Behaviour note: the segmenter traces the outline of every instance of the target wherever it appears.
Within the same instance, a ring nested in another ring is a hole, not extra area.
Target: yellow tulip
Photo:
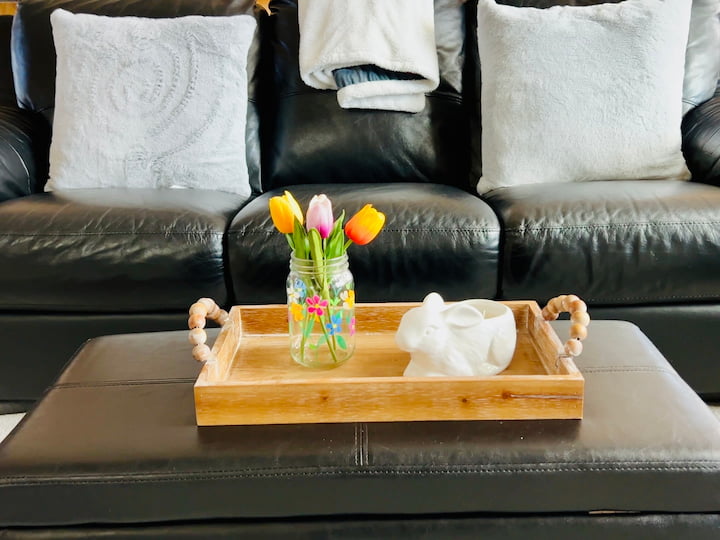
[[[345,226],[345,232],[348,238],[358,245],[364,245],[370,242],[375,238],[382,228],[385,222],[385,215],[373,208],[371,204],[366,204],[363,208],[348,221]]]
[[[299,205],[290,192],[285,191],[283,196],[275,196],[270,198],[269,207],[272,220],[277,229],[282,233],[287,234],[293,233],[294,229],[294,222],[296,218],[302,226],[303,222],[303,215]]]

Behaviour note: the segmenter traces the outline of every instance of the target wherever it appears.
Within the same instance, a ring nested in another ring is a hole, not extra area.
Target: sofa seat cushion
[[[204,190],[171,190],[89,189],[33,195],[0,203],[0,268],[0,310],[90,311],[95,312],[134,312],[185,309],[200,296],[210,296],[220,303],[226,302],[225,263],[223,257],[223,236],[229,222],[247,198],[241,196]]]
[[[348,219],[367,202],[388,216],[385,226],[376,239],[366,246],[349,246],[350,267],[355,279],[357,302],[389,301],[419,301],[430,291],[438,291],[446,300],[457,300],[469,297],[494,297],[496,293],[498,253],[500,226],[491,208],[474,195],[450,186],[416,183],[388,183],[384,184],[335,184],[291,186],[287,188],[298,200],[304,211],[313,194],[325,193],[332,201],[335,218],[344,208]],[[269,215],[268,202],[271,196],[282,195],[282,190],[275,190],[258,197],[241,210],[233,221],[228,236],[228,251],[236,303],[284,303],[286,299],[285,281],[289,268],[290,250],[284,236],[275,229]]]
[[[494,190],[485,199],[497,211],[504,226],[502,251],[501,292],[503,298],[544,300],[562,293],[572,292],[595,304],[644,304],[720,300],[720,188],[708,185],[678,181],[610,181],[572,184],[527,185]]]

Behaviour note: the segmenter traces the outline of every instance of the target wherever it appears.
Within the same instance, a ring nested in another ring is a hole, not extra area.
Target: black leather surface
[[[162,522],[238,518],[258,519],[274,517],[368,515],[387,516],[509,512],[534,515],[612,510],[650,512],[713,512],[707,523],[716,525],[720,503],[720,423],[634,326],[626,323],[593,321],[584,354],[576,360],[586,380],[585,418],[581,421],[510,421],[328,424],[209,427],[195,427],[192,388],[199,366],[192,360],[185,332],[107,337],[92,341],[80,352],[63,376],[0,448],[0,526]],[[654,517],[661,523],[682,527],[683,519]],[[567,335],[569,324],[555,323],[558,335]]]
[[[562,293],[571,292],[594,304],[632,305],[658,303],[710,302],[720,300],[720,237],[717,232],[720,224],[720,189],[702,184],[678,181],[609,181],[578,183],[517,186],[495,190],[487,194],[486,200],[498,213],[504,229],[501,270],[501,296],[507,299],[534,299],[542,301]]]
[[[245,201],[244,197],[226,193],[198,190],[97,189],[38,194],[0,203],[0,310],[124,313],[185,309],[199,297],[210,296],[222,305],[228,301],[224,252],[224,233],[232,218]]]
[[[12,44],[13,65],[18,104],[24,108],[41,113],[52,124],[55,93],[55,68],[56,58],[49,18],[53,10],[60,8],[76,13],[88,13],[110,16],[136,16],[156,18],[195,15],[215,16],[256,13],[253,0],[179,0],[155,2],[140,0],[25,0],[18,7],[13,25]],[[257,32],[248,56],[248,104],[246,134],[246,155],[251,187],[257,194],[260,190],[260,126],[258,101],[263,90],[260,76],[257,71],[260,51],[260,36]]]
[[[720,362],[718,362],[718,341],[715,337],[720,335],[720,304],[698,304],[646,306],[611,306],[605,307],[591,306],[589,312],[594,319],[609,319],[630,321],[639,326],[692,388],[707,400],[720,400]]]
[[[26,313],[22,312],[0,313],[0,338],[6,345],[0,357],[0,370],[13,375],[0,377],[0,414],[27,411],[58,376],[73,354],[88,340],[98,336],[122,333],[176,330],[187,329],[187,308],[180,312],[131,314],[67,313]]]
[[[11,34],[11,30],[13,19],[13,15],[0,15],[0,105],[5,105],[16,106],[16,97],[12,72],[10,46]]]
[[[713,98],[692,110],[685,115],[682,125],[683,137],[683,151],[688,167],[691,172],[694,181],[720,186],[720,92],[717,91]]]
[[[362,302],[389,301],[421,301],[428,292],[436,291],[448,300],[459,300],[474,295],[478,297],[492,297],[496,294],[499,226],[492,210],[476,196],[453,187],[429,184],[394,183],[390,184],[337,184],[290,186],[290,190],[305,209],[313,194],[324,193],[332,200],[336,218],[344,208],[348,219],[366,203],[371,203],[388,217],[385,226],[373,242],[365,246],[352,245],[348,250],[351,270],[355,279],[357,300]],[[228,248],[235,303],[286,303],[285,282],[289,269],[290,250],[284,237],[275,229],[269,216],[268,203],[270,196],[282,195],[282,190],[275,190],[255,199],[240,211],[233,221],[228,234]]]
[[[338,105],[336,92],[314,90],[301,81],[298,60],[300,39],[297,17],[297,3],[292,0],[275,0],[273,4],[274,16],[269,18],[268,35],[275,75],[273,139],[268,141],[265,185],[266,189],[301,183],[395,182],[434,182],[453,185],[468,189],[469,144],[465,108],[461,98],[464,55],[464,12],[457,0],[435,0],[435,30],[441,79],[439,88],[428,95],[425,109],[416,114],[375,110],[344,110]]]
[[[45,121],[39,114],[20,109],[13,105],[6,106],[0,105],[0,202],[41,191],[48,176],[48,154],[50,138],[50,131]]]
[[[621,539],[644,540],[716,540],[720,522],[719,514],[599,515],[497,516],[471,515],[465,516],[430,516],[422,518],[404,517],[385,518],[381,517],[325,519],[285,520],[238,520],[215,523],[158,524],[146,526],[29,528],[0,529],[6,540],[68,540],[110,538],[115,540],[196,539],[220,538],[235,539],[242,538],[284,540],[350,539],[361,540],[388,538],[399,540],[476,540],[480,537],[484,540],[610,540]]]

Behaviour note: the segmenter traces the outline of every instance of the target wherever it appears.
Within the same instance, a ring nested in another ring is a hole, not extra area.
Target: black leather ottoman
[[[0,447],[0,538],[209,538],[418,538],[717,539],[720,535],[720,423],[635,326],[624,322],[594,321],[578,364],[587,380],[584,421],[504,421],[301,425],[199,428],[195,426],[192,386],[200,367],[192,360],[185,331],[96,338],[82,348],[53,387]],[[559,322],[558,334],[567,335],[567,324]]]

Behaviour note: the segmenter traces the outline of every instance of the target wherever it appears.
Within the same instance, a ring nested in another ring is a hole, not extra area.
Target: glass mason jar
[[[290,270],[286,285],[287,289],[290,350],[292,359],[303,366],[318,368],[333,368],[341,365],[351,357],[355,348],[355,301],[354,280],[349,268],[347,254],[318,263],[312,260],[296,258],[293,253],[290,263]]]

